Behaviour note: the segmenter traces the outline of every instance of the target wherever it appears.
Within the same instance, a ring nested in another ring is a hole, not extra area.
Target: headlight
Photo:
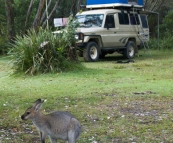
[[[75,35],[75,39],[79,40],[79,35]]]
[[[83,40],[84,38],[84,34],[80,32],[81,33],[76,33],[75,36],[76,39],[79,40]]]

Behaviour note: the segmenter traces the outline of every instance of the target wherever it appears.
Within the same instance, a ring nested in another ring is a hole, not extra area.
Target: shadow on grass
[[[172,58],[172,51],[155,50],[146,50],[142,49],[144,50],[139,50],[139,53],[137,53],[133,60],[135,61],[136,60],[151,60],[149,59],[157,60]],[[119,60],[125,61],[129,59],[122,58],[124,57],[121,54],[115,53],[113,54],[106,55],[106,57],[98,60],[100,61],[98,62],[109,61],[113,61],[117,62]]]

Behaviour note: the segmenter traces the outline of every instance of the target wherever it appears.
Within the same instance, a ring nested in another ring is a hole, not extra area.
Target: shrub
[[[149,45],[151,49],[169,50],[173,50],[172,43],[173,45],[173,34],[172,36],[173,30],[173,10],[170,10],[166,16],[164,18],[161,25],[160,26],[160,38],[159,40],[154,38],[150,40]],[[159,48],[158,45],[158,41],[159,43]]]
[[[168,35],[170,36],[164,37],[165,38],[161,39],[160,44],[160,48],[164,50],[173,50],[173,45],[172,47],[173,43],[173,35]]]
[[[152,38],[151,40],[150,38],[149,44],[148,42],[150,49],[159,49],[159,46],[157,45],[161,45],[157,43],[159,42],[158,39],[154,38]]]
[[[172,35],[173,29],[173,25],[172,27],[173,23],[173,10],[170,10],[166,16],[164,18],[161,25],[160,26],[160,32],[161,38],[165,37],[166,36]]]
[[[75,42],[76,42],[74,34],[76,25],[76,22],[71,22],[73,18],[69,18],[69,21],[66,28],[63,30],[56,36],[54,35],[50,29],[44,29],[40,28],[38,33],[37,33],[33,30],[29,30],[27,34],[22,36],[17,36],[14,44],[12,44],[12,48],[9,52],[9,53],[12,57],[13,68],[18,72],[22,72],[34,74],[39,72],[43,73],[50,72],[55,72],[59,71],[70,70],[81,66],[78,61],[77,53],[76,52]]]
[[[173,50],[173,45],[172,47],[173,41],[173,36],[171,35],[168,36],[163,38],[158,41],[158,39],[154,38],[152,38],[149,42],[149,46],[151,49],[164,50]]]

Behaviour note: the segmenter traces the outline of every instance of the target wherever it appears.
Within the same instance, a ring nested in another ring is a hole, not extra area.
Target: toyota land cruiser
[[[98,61],[99,57],[103,57],[107,54],[111,54],[115,52],[121,53],[125,58],[130,59],[134,58],[136,52],[137,54],[138,50],[139,46],[140,48],[141,43],[146,42],[149,40],[149,31],[147,17],[145,14],[140,14],[140,10],[136,10],[133,8],[110,8],[106,9],[105,8],[101,9],[98,9],[85,11],[76,15],[77,20],[78,20],[80,25],[77,30],[78,34],[77,34],[76,38],[78,38],[77,44],[79,52],[79,55],[83,56],[85,61],[90,62]]]

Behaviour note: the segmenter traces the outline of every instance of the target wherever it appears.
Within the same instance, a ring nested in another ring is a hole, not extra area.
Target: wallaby
[[[48,135],[49,139],[50,137],[51,143],[57,143],[58,139],[68,141],[68,143],[75,143],[78,138],[79,138],[81,131],[81,127],[79,122],[74,116],[67,112],[63,111],[59,111],[55,112],[45,115],[41,113],[40,109],[44,100],[39,99],[37,100],[36,100],[32,106],[25,111],[25,112],[21,117],[22,120],[26,120],[30,119],[37,128],[40,133],[41,143],[45,143],[45,140]]]

